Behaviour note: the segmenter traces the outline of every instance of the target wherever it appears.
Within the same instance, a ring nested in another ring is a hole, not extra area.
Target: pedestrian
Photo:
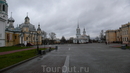
[[[107,45],[107,42],[104,43]]]

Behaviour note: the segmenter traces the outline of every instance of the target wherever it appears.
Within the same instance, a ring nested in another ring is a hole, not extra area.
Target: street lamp
[[[36,35],[37,35],[36,42],[37,40],[37,51],[39,51],[38,39],[38,34],[39,36],[38,31]]]

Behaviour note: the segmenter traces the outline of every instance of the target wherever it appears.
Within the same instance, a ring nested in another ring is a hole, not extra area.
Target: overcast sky
[[[100,31],[103,30],[113,29],[117,29],[123,24],[125,24],[129,22],[130,20],[130,0],[7,0],[7,1],[9,8],[9,17],[11,16],[11,12],[13,12],[13,14],[12,15],[15,20],[14,26],[17,26],[17,24],[20,24],[24,22],[24,18],[27,16],[27,12],[30,19],[30,21],[37,29],[37,27],[40,22],[41,28],[41,29],[47,32],[47,33],[54,32],[55,32],[57,37],[60,38],[63,36],[65,36],[65,38],[74,37],[76,36],[76,30],[78,22],[79,20],[79,24],[81,31],[81,35],[84,27],[86,30],[86,34],[93,38],[97,36],[99,36]]]

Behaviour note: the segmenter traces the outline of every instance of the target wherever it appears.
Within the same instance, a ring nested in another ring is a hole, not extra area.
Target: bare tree
[[[50,39],[52,40],[50,40],[53,45],[54,42],[55,37],[56,39],[56,34],[54,32],[50,32],[52,33],[49,33]]]
[[[42,44],[46,45],[45,44],[47,45],[48,41],[47,40],[47,33],[44,31],[42,31]]]
[[[104,41],[104,31],[102,29],[100,35],[100,40],[103,41]]]
[[[73,39],[75,38],[71,37],[70,37],[68,41],[70,42],[68,43],[73,43]]]
[[[46,39],[47,37],[47,33],[44,31],[42,31],[42,35],[43,39]]]

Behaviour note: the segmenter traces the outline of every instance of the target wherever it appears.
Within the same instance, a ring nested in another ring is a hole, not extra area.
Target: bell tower
[[[76,36],[78,39],[81,35],[80,32],[79,23],[77,26],[76,32]]]
[[[7,25],[8,17],[8,3],[7,5],[6,0],[0,0],[0,47],[3,46],[5,46],[5,40],[6,38],[5,33],[5,29]]]

